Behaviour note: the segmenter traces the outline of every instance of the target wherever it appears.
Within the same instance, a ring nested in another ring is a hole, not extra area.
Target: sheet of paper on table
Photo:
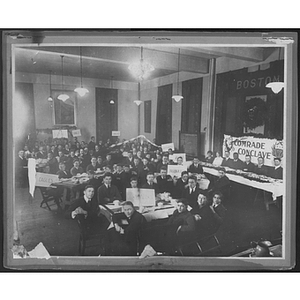
[[[145,206],[155,206],[155,193],[154,189],[143,189],[131,188],[127,188],[126,191],[126,199],[134,204],[134,206],[138,207]]]

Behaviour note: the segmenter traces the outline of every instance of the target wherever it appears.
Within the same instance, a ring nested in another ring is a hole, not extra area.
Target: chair
[[[49,192],[51,191],[46,189],[48,188],[43,187],[39,187],[42,197],[43,200],[42,201],[40,205],[40,207],[43,207],[43,204],[45,204],[47,208],[51,211],[51,210],[50,206],[54,206],[53,205],[49,205],[49,202],[54,202],[57,206],[59,210],[61,208],[59,203],[61,200],[58,196],[57,198],[54,192],[52,195]]]
[[[105,252],[104,241],[106,229],[105,231],[102,227],[103,226],[95,226],[98,224],[94,224],[88,223],[84,216],[80,214],[76,216],[76,220],[79,228],[79,254],[82,256],[86,255],[85,254],[86,248],[97,247],[97,246],[101,248],[100,254],[103,254]]]
[[[219,242],[216,236],[215,235],[211,235],[206,237],[199,240],[195,240],[186,244],[178,246],[177,251],[183,256],[207,256],[211,255],[211,256],[222,253],[221,252],[221,247]]]

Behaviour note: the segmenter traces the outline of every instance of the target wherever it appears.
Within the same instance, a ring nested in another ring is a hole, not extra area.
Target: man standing
[[[187,171],[183,171],[181,174],[181,177],[178,179],[176,180],[175,178],[175,186],[174,191],[172,197],[176,199],[182,198],[184,194],[186,187],[187,189],[188,183],[188,177],[189,179],[188,173]]]

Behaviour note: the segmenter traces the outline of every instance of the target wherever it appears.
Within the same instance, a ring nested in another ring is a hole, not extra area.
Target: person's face
[[[106,166],[105,165],[104,170],[106,173],[110,173],[111,171],[112,170],[108,167]]]
[[[227,150],[225,153],[225,157],[228,158],[229,158],[230,154]]]
[[[111,155],[107,155],[106,157],[107,161],[110,161],[111,159]]]
[[[239,154],[235,153],[234,152],[233,157],[236,161],[237,160],[239,156],[237,155]]]
[[[183,176],[182,174],[182,180],[185,182],[187,182],[188,178],[188,174],[184,174]]]
[[[87,154],[88,152],[88,148],[85,147],[84,149],[84,153]]]
[[[196,185],[196,181],[193,179],[189,179],[188,182],[188,184],[190,188],[194,188]]]
[[[111,176],[105,176],[103,180],[105,184],[109,185],[110,184],[112,180]]]
[[[19,155],[22,157],[24,157],[24,151],[22,149],[20,152],[19,150]]]
[[[99,146],[97,145],[95,145],[95,151],[98,151],[99,150]]]
[[[119,172],[119,174],[122,170],[122,166],[117,166],[117,172]]]
[[[196,166],[199,162],[200,161],[196,158],[195,157],[193,161]]]
[[[61,151],[58,152],[60,158],[61,157],[63,156],[63,152]]]
[[[74,157],[75,156],[75,152],[73,151],[71,151],[70,154],[71,157]]]
[[[95,142],[95,138],[92,137],[91,140],[93,142]]]
[[[167,174],[167,170],[161,170],[161,175],[164,179],[165,178]]]
[[[218,152],[216,152],[216,157],[220,157],[220,153]]]
[[[48,159],[51,159],[52,157],[52,153],[48,153],[47,155]]]
[[[147,165],[148,164],[148,160],[146,159],[144,159],[142,160],[144,165]]]
[[[258,159],[258,163],[259,165],[263,165],[264,161],[263,159],[259,157]]]
[[[97,159],[96,158],[92,158],[91,161],[92,165],[95,165],[97,163]]]
[[[154,179],[154,175],[150,174],[148,175],[147,176],[147,180],[149,183],[153,183]]]
[[[168,157],[164,156],[163,155],[162,160],[165,164],[166,163],[168,162]]]
[[[83,155],[84,154],[84,150],[82,149],[80,149],[80,155]]]
[[[141,151],[138,151],[137,154],[138,157],[141,157],[141,153],[142,155]]]
[[[179,213],[182,213],[186,211],[186,205],[181,202],[180,201],[177,205],[177,209]]]
[[[201,194],[199,194],[198,197],[197,201],[200,207],[204,207],[202,206],[206,205],[207,201],[207,199],[205,195]]]
[[[178,157],[177,162],[178,165],[182,165],[183,161],[184,160],[180,157]]]
[[[134,208],[130,205],[124,205],[123,209],[124,213],[126,216],[126,217],[130,218],[133,214],[134,212]]]
[[[131,169],[127,166],[124,166],[123,168],[124,172],[128,173],[130,170]]]
[[[64,164],[60,164],[59,167],[60,170],[65,171],[66,167]]]
[[[138,182],[137,184],[137,180],[133,180],[129,183],[131,184],[131,188],[137,188]]]
[[[79,167],[79,161],[75,161],[74,163],[74,167],[77,168]]]
[[[220,170],[218,172],[218,176],[221,178],[225,176],[225,175],[224,171]]]
[[[84,192],[84,194],[88,199],[92,199],[92,198],[94,195],[94,188],[90,187],[91,188],[87,188]]]
[[[213,196],[213,204],[218,205],[221,203],[221,199],[220,195],[216,194]]]
[[[140,164],[139,163],[139,160],[138,159],[134,159],[135,166],[136,165]]]
[[[245,159],[245,160],[248,164],[251,160],[249,156],[246,156]]]
[[[97,161],[100,165],[102,163],[102,159],[103,158],[99,157],[98,156]]]
[[[279,166],[280,165],[280,161],[278,160],[274,160],[274,164],[275,166]]]

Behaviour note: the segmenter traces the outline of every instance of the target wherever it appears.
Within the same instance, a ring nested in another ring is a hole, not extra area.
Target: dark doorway
[[[112,131],[118,131],[118,90],[116,89],[100,88],[96,88],[96,137],[98,142],[101,138],[105,142],[108,138],[113,140]],[[113,98],[114,104],[109,103]]]
[[[172,84],[158,87],[157,110],[156,133],[156,143],[159,145],[166,143],[172,142]]]

